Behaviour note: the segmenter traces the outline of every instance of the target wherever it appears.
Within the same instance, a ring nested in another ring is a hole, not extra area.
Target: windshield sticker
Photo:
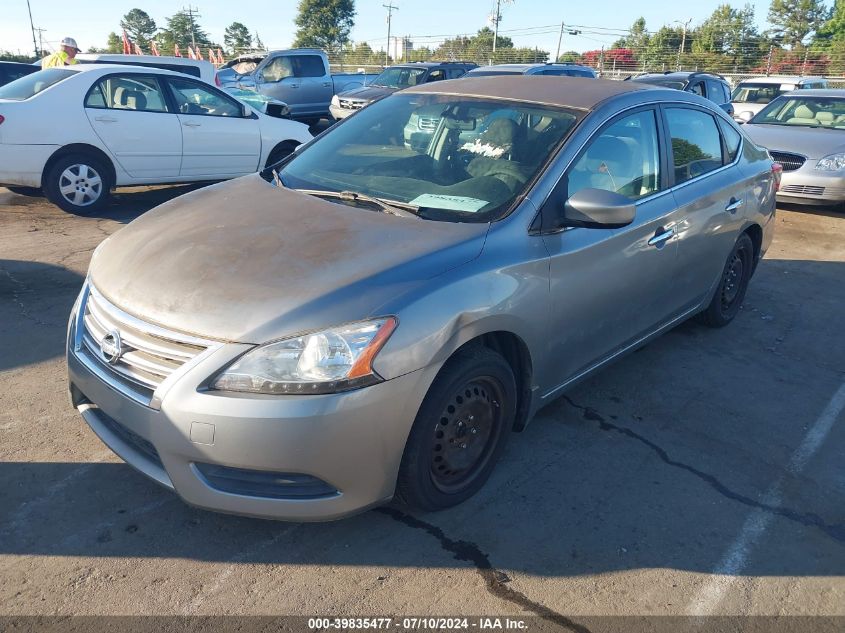
[[[469,197],[444,195],[438,194],[422,194],[409,203],[424,207],[429,207],[452,210],[470,212],[476,212],[488,204],[488,201]]]

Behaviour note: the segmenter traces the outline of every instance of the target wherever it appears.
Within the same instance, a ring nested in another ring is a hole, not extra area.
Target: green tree
[[[581,54],[575,51],[567,51],[558,56],[557,62],[564,63],[579,63],[581,59]]]
[[[808,36],[819,28],[828,16],[826,9],[821,0],[772,0],[768,15],[768,22],[772,25],[771,34],[775,41],[792,48],[801,45]]]
[[[254,40],[254,47],[259,50],[263,51],[265,50],[265,46],[263,42],[260,38],[258,33],[256,30]]]
[[[741,9],[735,9],[727,4],[721,4],[696,30],[692,35],[692,49],[694,53],[706,53],[715,54],[716,62],[736,70],[741,66],[745,67],[757,60],[760,37],[754,22],[754,7],[748,3]]]
[[[105,52],[110,53],[123,53],[123,47],[122,38],[114,32],[110,32],[107,39],[107,43]]]
[[[300,0],[298,7],[298,14],[294,21],[297,27],[293,47],[309,47],[325,49],[329,54],[339,53],[349,41],[349,34],[354,24],[355,9],[354,0]]]
[[[166,19],[167,27],[159,32],[155,38],[162,54],[169,55],[173,54],[174,45],[178,44],[184,56],[186,47],[192,44],[192,31],[197,45],[203,48],[219,46],[211,41],[208,35],[194,19],[192,23],[190,15],[185,11],[181,11]]]
[[[132,42],[139,44],[143,49],[148,49],[150,41],[156,32],[157,28],[155,21],[144,11],[138,8],[134,8],[124,15],[120,22],[120,26],[125,31]]]
[[[632,49],[638,52],[644,50],[648,44],[649,36],[646,26],[646,22],[644,18],[640,16],[632,25],[629,30],[629,34],[616,42],[610,47],[613,49]]]
[[[243,51],[252,47],[253,39],[247,27],[243,24],[237,21],[226,27],[224,34],[224,43],[232,55],[236,55]]]

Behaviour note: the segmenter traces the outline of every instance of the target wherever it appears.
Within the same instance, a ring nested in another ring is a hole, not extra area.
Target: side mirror
[[[257,72],[254,77],[255,77],[255,83],[263,83],[264,81],[264,77],[263,73],[259,72]]]
[[[252,112],[251,108],[247,105],[245,104],[241,104],[241,117],[244,118],[248,118],[252,116]]]
[[[577,192],[565,202],[563,212],[563,222],[564,226],[611,229],[625,227],[634,221],[636,213],[636,206],[632,200],[615,192],[598,189],[586,188]]]

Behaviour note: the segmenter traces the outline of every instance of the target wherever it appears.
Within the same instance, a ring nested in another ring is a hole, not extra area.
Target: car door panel
[[[261,138],[259,122],[255,115],[244,117],[242,104],[212,88],[194,80],[169,78],[168,83],[182,132],[183,152],[180,175],[187,177],[233,177],[254,172],[258,169],[258,163],[261,152]]]
[[[158,80],[153,77],[129,74],[121,75],[117,74],[99,79],[86,96],[85,103],[86,115],[95,133],[125,172],[132,178],[146,181],[179,177],[182,157],[182,131],[176,115],[167,110]]]
[[[617,229],[595,228],[572,228],[543,236],[550,255],[550,285],[552,310],[549,332],[550,357],[548,372],[561,384],[646,335],[681,312],[681,306],[674,291],[677,250],[676,228],[681,219],[672,196],[665,186],[665,151],[654,157],[659,145],[654,142],[660,125],[654,110],[647,109],[618,119],[594,136],[568,170],[561,185],[567,188],[556,204],[585,187],[626,191],[636,198],[636,216],[631,225]],[[627,175],[623,176],[624,166],[619,156],[631,142],[639,143],[641,149],[633,152]],[[659,174],[653,166],[646,168],[645,162],[660,164]],[[639,183],[640,190],[635,192],[630,189],[629,183]],[[554,213],[548,202],[543,212]],[[628,124],[639,121],[639,128]]]

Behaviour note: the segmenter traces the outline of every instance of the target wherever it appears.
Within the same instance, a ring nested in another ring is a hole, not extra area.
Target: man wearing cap
[[[77,63],[76,54],[80,51],[74,38],[66,37],[61,42],[61,50],[54,53],[43,59],[41,63],[41,68],[60,67]]]

